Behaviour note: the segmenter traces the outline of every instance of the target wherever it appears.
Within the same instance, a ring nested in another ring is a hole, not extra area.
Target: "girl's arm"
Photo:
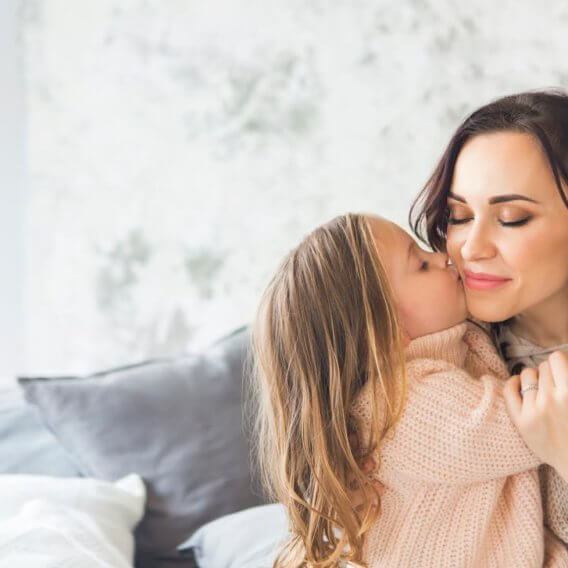
[[[415,377],[410,385],[407,405],[400,422],[396,427],[391,439],[385,443],[380,455],[386,471],[424,482],[454,484],[481,482],[511,475],[535,468],[541,463],[524,442],[508,415],[502,393],[502,381],[491,375],[474,378],[465,371],[456,367],[445,369],[428,368],[428,361],[410,362],[408,372]]]
[[[491,375],[474,378],[464,370],[443,361],[421,359],[409,362],[407,370],[409,378],[407,404],[399,422],[383,444],[376,460],[380,465],[378,478],[386,483],[407,480],[445,484],[459,484],[481,482],[503,477],[536,468],[541,462],[526,445],[508,415],[502,393],[503,381]],[[355,410],[355,416],[360,419],[361,434],[370,428],[365,418],[369,416],[370,398],[369,389],[364,387]],[[363,444],[368,437],[363,434],[361,438]]]

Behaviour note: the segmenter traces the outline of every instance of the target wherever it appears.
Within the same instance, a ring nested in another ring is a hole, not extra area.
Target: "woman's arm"
[[[513,376],[505,385],[504,396],[510,416],[529,448],[546,463],[552,466],[564,480],[568,483],[568,354],[560,352],[553,352],[548,360],[540,365],[538,370],[526,368],[520,375]]]

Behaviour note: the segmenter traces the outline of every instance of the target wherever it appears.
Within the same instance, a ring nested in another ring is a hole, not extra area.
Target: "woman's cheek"
[[[459,266],[461,258],[461,252],[460,254],[461,247],[458,243],[457,238],[454,231],[448,231],[446,244],[447,252],[450,258],[454,264]]]

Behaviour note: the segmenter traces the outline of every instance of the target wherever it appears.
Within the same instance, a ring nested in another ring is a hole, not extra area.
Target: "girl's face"
[[[446,329],[464,321],[467,315],[464,293],[457,270],[448,264],[447,254],[427,252],[420,248],[414,239],[399,226],[384,219],[376,217],[368,217],[378,251],[388,276],[404,330],[407,336],[411,339]]]
[[[463,280],[468,308],[473,317],[489,322],[502,321],[528,310],[564,304],[568,310],[568,210],[559,193],[547,159],[538,142],[529,134],[514,132],[498,132],[475,136],[465,144],[457,159],[450,194],[448,198],[449,214],[447,249]]]

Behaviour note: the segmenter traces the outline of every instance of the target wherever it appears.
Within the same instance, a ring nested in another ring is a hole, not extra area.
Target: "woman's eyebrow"
[[[490,198],[488,201],[489,204],[494,204],[520,200],[526,201],[534,203],[540,203],[538,201],[523,195],[517,194],[505,194],[503,195],[498,195]],[[451,192],[447,195],[450,198],[463,203],[467,203],[465,198]]]
[[[539,203],[535,200],[526,196],[515,194],[510,194],[508,195],[503,195],[495,196],[489,199],[489,203],[492,204],[520,200],[528,201],[534,203]]]

